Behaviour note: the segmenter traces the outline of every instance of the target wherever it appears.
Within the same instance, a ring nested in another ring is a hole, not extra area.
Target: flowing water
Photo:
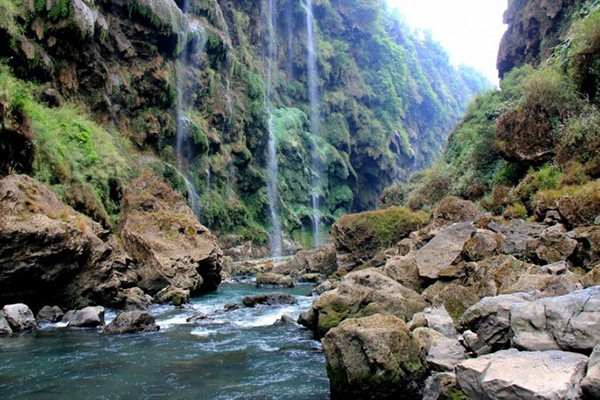
[[[214,311],[231,302],[240,302],[244,295],[262,293],[270,290],[258,289],[249,284],[222,284],[217,292],[194,299],[189,306],[181,310],[170,306],[157,306],[151,310],[161,328],[160,332],[128,335],[104,335],[98,331],[48,327],[37,332],[0,339],[0,396],[3,400],[14,399],[149,399],[153,398],[214,400],[237,399],[267,399],[288,400],[329,399],[329,390],[323,356],[319,342],[312,339],[312,335],[297,324],[272,325],[281,315],[286,314],[296,318],[299,312],[308,308],[312,299],[304,295],[311,287],[302,286],[286,291],[297,296],[300,304],[293,306],[260,306],[250,309],[244,307],[230,312]],[[200,312],[208,314],[208,318],[195,323],[187,323],[185,319]]]
[[[313,136],[312,163],[313,173],[311,179],[311,190],[312,224],[313,246],[316,248],[320,247],[320,202],[319,198],[320,194],[320,168],[318,164],[318,147],[317,140],[320,136],[320,129],[319,122],[320,118],[319,107],[319,96],[317,84],[317,69],[315,49],[314,30],[314,22],[312,0],[307,0],[306,7],[307,52],[308,88],[310,108],[310,123],[311,135]]]
[[[189,38],[186,32],[182,37],[183,48],[179,58],[177,69],[177,109],[176,156],[176,168],[184,178],[188,193],[188,202],[194,213],[199,217],[200,211],[200,205],[199,196],[189,176],[189,161],[192,157],[189,146],[187,142],[192,121],[186,116],[185,110],[189,105],[186,98],[186,79],[188,63],[190,55],[188,41]],[[189,25],[192,30],[192,34],[199,35],[203,35],[203,28],[196,25],[195,21]],[[184,0],[182,7],[182,12],[187,13],[189,5],[189,0]],[[195,51],[203,51],[203,45],[201,49],[194,47]],[[204,42],[203,38],[200,42]]]
[[[268,53],[266,106],[268,114],[268,151],[267,191],[270,215],[271,219],[271,231],[269,243],[270,251],[270,256],[276,258],[282,256],[282,235],[281,226],[279,218],[278,193],[278,167],[276,141],[273,120],[273,107],[272,103],[273,91],[273,76],[277,61],[275,29],[276,29],[276,7],[275,0],[268,0],[269,3],[267,21],[268,25]]]

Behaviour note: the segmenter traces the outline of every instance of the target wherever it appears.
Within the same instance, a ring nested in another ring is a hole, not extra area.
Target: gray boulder
[[[270,293],[266,294],[252,296],[247,296],[243,298],[242,303],[247,307],[254,307],[257,305],[266,305],[270,306],[274,305],[297,304],[297,299],[292,295],[284,293]]]
[[[105,310],[103,307],[98,306],[94,307],[86,307],[80,310],[75,311],[69,319],[69,327],[92,328],[97,327],[101,327],[105,326],[105,317],[104,319]]]
[[[475,226],[469,222],[452,224],[443,230],[424,246],[415,252],[415,257],[420,277],[432,279],[438,279],[440,271],[444,270],[451,266],[458,258],[461,254],[466,243],[471,237],[476,230]]]
[[[590,353],[600,341],[600,292],[600,285],[592,288],[576,291],[564,296],[540,299],[529,303],[514,304],[510,309],[510,327],[514,336],[513,341],[514,346],[526,350],[537,350],[558,349]]]
[[[415,327],[420,326],[428,327],[437,331],[449,338],[456,338],[457,334],[456,328],[453,320],[443,305],[440,307],[436,307],[425,309],[423,312],[415,314],[411,322]],[[418,323],[421,319],[424,323]]]
[[[444,337],[433,341],[433,343],[428,352],[426,360],[429,368],[435,371],[448,371],[452,372],[458,364],[462,362],[468,358],[465,349],[457,339],[452,339]]]
[[[527,303],[536,298],[537,292],[530,293],[517,293],[484,298],[476,304],[467,309],[461,318],[460,322],[462,327],[470,330],[477,334],[479,338],[490,346],[495,350],[506,348],[509,346],[512,335],[510,328],[510,310],[513,305],[519,303]]]
[[[588,359],[584,355],[559,351],[531,352],[520,352],[515,349],[510,349],[468,360],[460,364],[456,368],[457,381],[469,400],[495,400],[499,399],[508,400],[571,400],[580,399],[582,391],[579,382],[583,379]]]
[[[44,306],[38,313],[36,316],[37,323],[53,323],[58,322],[63,318],[64,313],[60,307],[56,306]]]
[[[3,308],[4,315],[6,320],[10,326],[13,332],[21,332],[36,329],[37,325],[34,316],[32,312],[27,305],[20,303],[16,304],[6,305]]]
[[[105,328],[104,332],[110,334],[138,333],[159,331],[160,327],[155,323],[155,318],[147,312],[137,311],[127,311],[121,313]]]
[[[586,375],[581,384],[583,391],[587,398],[594,399],[600,399],[600,345],[597,345],[591,355],[589,361]]]
[[[0,311],[0,336],[2,336],[11,335],[13,332],[11,327],[6,319],[3,311]]]
[[[535,250],[543,231],[547,228],[547,225],[536,223],[532,223],[517,219],[506,225],[501,225],[491,222],[487,227],[492,231],[502,235],[499,250],[502,254],[512,255],[520,259],[525,258],[532,258],[536,257]]]

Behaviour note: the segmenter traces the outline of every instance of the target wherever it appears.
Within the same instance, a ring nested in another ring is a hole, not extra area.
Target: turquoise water
[[[296,306],[241,308],[227,313],[215,311],[227,303],[238,302],[247,294],[263,293],[270,290],[257,289],[248,284],[222,284],[217,293],[194,299],[186,310],[159,305],[151,310],[161,328],[160,332],[145,334],[108,336],[94,330],[81,330],[47,327],[37,332],[0,339],[0,399],[224,399],[329,399],[329,391],[324,359],[319,342],[312,339],[311,333],[296,325],[272,325],[283,313],[296,318],[300,312],[309,308],[312,299],[305,295],[311,288],[304,286],[286,291],[297,296],[300,304]],[[186,318],[198,312],[208,313],[210,318],[194,323],[186,323]],[[107,319],[115,316],[109,313]]]

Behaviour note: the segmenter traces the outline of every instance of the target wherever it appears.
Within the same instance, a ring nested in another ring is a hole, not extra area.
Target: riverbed
[[[72,329],[49,324],[36,332],[0,339],[0,398],[5,399],[221,399],[269,399],[286,400],[329,399],[329,390],[324,358],[319,341],[314,340],[311,332],[296,324],[273,324],[284,314],[296,319],[301,311],[307,310],[311,305],[310,286],[302,286],[285,290],[256,289],[251,283],[223,283],[217,292],[193,299],[184,309],[170,306],[154,306],[151,310],[161,328],[159,332],[129,335],[105,335],[99,330]],[[298,305],[245,307],[241,306],[242,297],[271,291],[286,292],[295,295],[299,301]],[[226,312],[221,310],[226,303],[240,303],[240,308]],[[187,322],[188,317],[206,313],[207,318],[194,322]],[[116,315],[112,312],[107,312],[107,321]]]

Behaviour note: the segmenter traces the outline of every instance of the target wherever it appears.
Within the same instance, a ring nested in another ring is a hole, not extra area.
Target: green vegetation
[[[266,12],[250,2],[221,2],[223,21],[214,0],[191,2],[186,19],[180,10],[181,2],[159,0],[127,1],[115,7],[103,2],[85,3],[97,14],[91,27],[69,0],[55,0],[48,9],[44,0],[35,0],[29,8],[21,10],[17,1],[0,0],[0,37],[12,44],[5,55],[16,76],[57,90],[66,100],[66,105],[52,110],[37,100],[38,93],[26,101],[24,109],[36,133],[34,174],[53,186],[72,204],[109,226],[118,211],[123,185],[141,169],[150,169],[185,196],[188,188],[176,169],[176,130],[183,128],[185,153],[179,160],[201,199],[201,222],[221,233],[234,233],[257,242],[265,243],[270,224],[266,184],[267,133],[269,124],[266,103],[267,52],[268,34]],[[306,56],[306,10],[301,2],[284,0],[277,2],[277,47],[271,101],[279,164],[279,207],[284,233],[296,238],[306,237],[312,221],[311,194],[319,196],[323,233],[341,215],[374,207],[380,191],[395,180],[406,178],[410,172],[428,165],[440,154],[446,136],[473,94],[490,84],[471,68],[453,68],[445,51],[431,37],[414,35],[402,18],[388,9],[385,0],[319,0],[314,2],[315,28],[321,136],[313,138],[310,132]],[[179,99],[184,99],[185,122],[178,126],[176,109]],[[143,154],[140,168],[130,165],[138,152]],[[79,34],[76,46],[63,39],[74,35]],[[133,142],[122,147],[122,135]],[[318,172],[320,186],[311,186]],[[91,120],[110,127],[109,131]]]
[[[589,2],[579,18],[575,20],[568,36],[549,62],[536,67],[528,65],[513,69],[501,81],[501,90],[492,91],[479,95],[469,107],[465,116],[450,135],[448,144],[441,160],[430,169],[413,175],[407,183],[389,187],[380,198],[383,205],[406,205],[415,210],[432,210],[445,195],[453,195],[477,201],[488,210],[512,218],[544,218],[546,209],[558,207],[559,203],[574,209],[576,201],[567,200],[577,198],[580,203],[591,204],[600,171],[599,151],[600,147],[600,113],[595,96],[589,90],[600,77],[600,70],[595,70],[586,63],[585,71],[592,75],[582,87],[581,55],[585,53],[585,60],[598,60],[600,46],[596,47],[600,9],[597,2]]]
[[[72,206],[110,227],[118,212],[120,199],[124,184],[131,175],[131,163],[126,156],[127,146],[125,142],[118,142],[116,138],[92,121],[80,110],[70,105],[52,109],[36,101],[31,94],[37,91],[36,87],[18,80],[11,75],[4,65],[0,70],[0,90],[14,112],[22,112],[29,120],[35,137],[33,141],[35,148],[34,175],[39,180],[50,185]]]

